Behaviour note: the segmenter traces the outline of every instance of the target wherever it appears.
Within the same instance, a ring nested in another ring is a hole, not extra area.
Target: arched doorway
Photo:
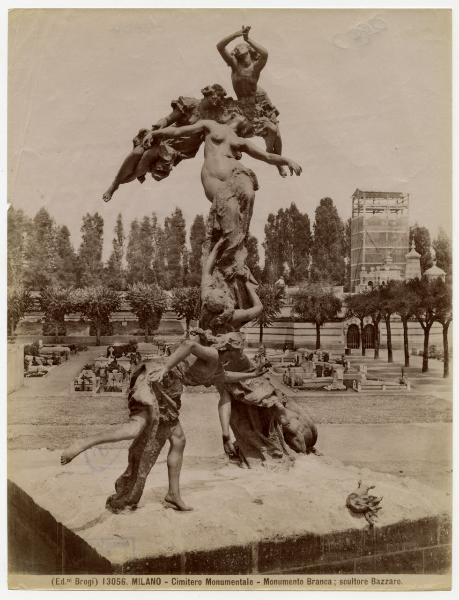
[[[358,349],[360,346],[360,334],[359,327],[355,324],[351,324],[348,329],[347,332],[346,344],[347,348],[354,349]]]
[[[363,338],[363,347],[366,349],[374,349],[375,343],[375,334],[374,327],[372,324],[368,324],[364,326],[362,338]]]

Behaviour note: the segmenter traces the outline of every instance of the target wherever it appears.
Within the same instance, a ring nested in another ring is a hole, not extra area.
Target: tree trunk
[[[259,329],[259,343],[262,344],[263,340],[263,326],[260,322]]]
[[[387,343],[387,345],[388,358],[387,359],[388,363],[392,363],[393,361],[393,350],[392,345],[391,330],[390,315],[387,317],[385,317]]]
[[[445,378],[449,376],[449,351],[448,334],[448,330],[450,322],[448,319],[443,326],[443,350],[444,356],[443,363],[444,361],[443,377]]]
[[[102,324],[98,323],[96,325],[96,346],[100,346],[101,344],[101,325]]]
[[[321,345],[320,332],[320,325],[317,323],[315,324],[316,328],[316,349],[320,349]]]
[[[189,337],[190,323],[191,320],[187,318],[186,319],[186,337]]]
[[[408,319],[406,318],[402,318],[403,329],[404,349],[404,361],[405,367],[409,367],[410,365],[409,345],[408,334]]]
[[[375,322],[374,325],[374,359],[379,359],[379,322]]]
[[[361,319],[360,322],[360,333],[361,351],[361,355],[364,356],[366,355],[366,350],[364,346],[364,334],[363,336],[364,328],[363,319]]]
[[[427,372],[428,370],[428,362],[429,356],[428,358],[429,348],[429,338],[431,325],[424,327],[424,336],[423,355],[422,368],[422,372]]]
[[[15,328],[15,324],[14,319],[15,318],[11,317],[10,322],[10,336],[13,336],[14,334]]]

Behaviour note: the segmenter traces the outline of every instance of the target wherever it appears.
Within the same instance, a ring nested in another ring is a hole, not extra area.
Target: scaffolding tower
[[[351,292],[355,292],[360,280],[361,270],[369,270],[373,267],[383,264],[389,255],[392,259],[392,263],[400,267],[403,274],[405,270],[405,256],[409,250],[409,194],[394,192],[363,191],[356,189],[352,197],[351,242]]]

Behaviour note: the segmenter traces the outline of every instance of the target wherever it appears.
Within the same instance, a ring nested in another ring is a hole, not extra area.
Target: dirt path
[[[8,400],[12,401],[23,398],[33,398],[42,396],[53,397],[65,397],[69,395],[70,383],[73,378],[82,370],[85,364],[100,355],[105,355],[105,347],[93,347],[84,352],[80,352],[76,355],[71,355],[68,361],[64,362],[60,365],[53,367],[46,376],[41,378],[35,377],[25,378],[23,387],[8,396]]]

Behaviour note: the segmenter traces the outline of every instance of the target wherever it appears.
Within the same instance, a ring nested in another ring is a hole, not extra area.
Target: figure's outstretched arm
[[[159,383],[162,381],[165,375],[181,362],[185,360],[188,356],[193,355],[202,360],[210,364],[218,361],[218,352],[215,348],[203,346],[199,342],[188,339],[183,342],[168,358],[163,368],[152,380]]]
[[[243,36],[243,29],[236,32],[227,36],[220,41],[217,45],[217,49],[220,54],[225,62],[232,68],[236,66],[236,62],[234,58],[228,51],[226,47],[232,41],[238,37]]]
[[[262,375],[268,371],[268,368],[262,368],[264,369],[259,369],[255,371],[249,372],[235,372],[225,371],[223,379],[225,383],[232,383],[244,381],[249,379],[253,379]]]
[[[237,146],[240,150],[245,152],[254,158],[272,165],[281,166],[286,165],[289,169],[292,176],[294,172],[298,177],[302,171],[302,167],[292,160],[282,156],[264,151],[251,141],[240,138],[242,142]]]
[[[246,283],[246,287],[251,303],[251,307],[246,309],[239,309],[235,310],[233,315],[232,322],[233,325],[237,325],[242,323],[246,323],[258,317],[261,313],[263,309],[263,306],[259,297],[256,291],[257,287],[253,282],[247,281]]]
[[[143,143],[144,147],[149,147],[155,139],[158,139],[163,137],[178,138],[187,135],[191,135],[202,132],[208,131],[211,126],[212,128],[212,122],[207,120],[201,120],[193,124],[180,127],[166,127],[158,129],[152,131],[144,138]]]
[[[246,42],[257,52],[259,56],[256,61],[255,64],[259,73],[263,69],[267,62],[268,58],[268,51],[261,45],[248,37],[248,30],[247,33],[243,36]]]

